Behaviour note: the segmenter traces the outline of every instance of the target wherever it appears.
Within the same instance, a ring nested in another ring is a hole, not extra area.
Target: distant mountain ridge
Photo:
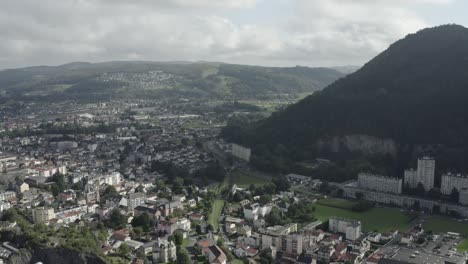
[[[425,29],[398,41],[354,73],[340,79],[324,89],[248,128],[238,128],[239,133],[234,133],[235,125],[228,127],[224,134],[228,139],[252,146],[257,155],[269,159],[281,150],[285,159],[301,160],[334,153],[360,153],[366,155],[374,155],[371,150],[382,150],[382,155],[391,155],[399,172],[414,156],[421,152],[428,152],[439,157],[439,169],[452,168],[468,171],[468,29],[457,25],[445,25],[437,27]],[[372,148],[373,144],[387,147]]]
[[[213,62],[159,62],[137,61],[116,61],[99,63],[79,62],[74,62],[58,66],[41,66],[16,69],[11,69],[0,71],[0,97],[23,100],[50,100],[73,99],[77,100],[121,98],[156,98],[175,97],[229,99],[258,99],[274,97],[280,94],[291,94],[310,93],[321,89],[344,75],[336,70],[325,68],[294,67],[290,68],[250,66],[229,64]]]

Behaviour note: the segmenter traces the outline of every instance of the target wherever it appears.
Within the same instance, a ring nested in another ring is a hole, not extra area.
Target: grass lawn
[[[468,234],[468,224],[465,222],[459,222],[452,220],[451,219],[439,216],[440,217],[432,217],[426,220],[423,224],[423,228],[426,230],[430,230],[434,232],[454,232],[459,233],[467,238]]]
[[[231,176],[232,178],[233,183],[237,185],[238,187],[243,188],[249,187],[250,184],[259,185],[263,185],[271,182],[271,178],[264,177],[260,177],[253,174],[250,174],[242,172],[236,171],[237,172],[233,172]]]
[[[373,208],[365,212],[354,212],[349,210],[317,204],[315,207],[316,209],[314,214],[316,218],[322,221],[326,221],[332,216],[336,216],[359,220],[361,221],[363,230],[366,231],[372,231],[376,230],[379,232],[386,232],[395,229],[406,230],[408,227],[412,219],[396,208]]]
[[[457,251],[462,252],[467,252],[468,250],[468,239],[466,239],[462,241],[457,247]]]
[[[183,239],[183,240],[181,244],[182,249],[183,248],[186,248],[187,247],[189,243],[189,239],[187,238]]]
[[[338,208],[345,209],[350,209],[355,205],[358,203],[349,200],[333,198],[326,198],[328,199],[324,199],[317,201],[317,204],[323,205],[325,206]]]
[[[125,264],[130,262],[128,261],[116,256],[107,256],[106,259],[106,263],[113,264]]]
[[[208,221],[208,223],[212,225],[215,231],[216,230],[218,229],[219,220],[224,204],[224,200],[217,199],[219,200],[215,200],[212,207],[212,211],[209,216]]]
[[[231,264],[241,264],[245,263],[241,260],[237,259],[233,260],[232,259]]]

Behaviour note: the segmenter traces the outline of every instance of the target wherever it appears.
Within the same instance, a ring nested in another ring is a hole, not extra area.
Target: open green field
[[[443,217],[439,216],[441,217],[432,217],[426,220],[423,224],[423,228],[426,230],[430,230],[434,232],[435,233],[450,232],[454,232],[459,233],[467,238],[468,234],[468,223],[455,221],[451,219]]]
[[[457,247],[457,251],[462,252],[468,252],[468,239],[466,239],[462,241]]]
[[[250,184],[259,185],[263,185],[271,182],[271,178],[256,176],[255,174],[236,171],[236,172],[231,173],[231,179],[232,183],[237,185],[238,187],[245,188],[249,186]]]
[[[117,256],[106,256],[106,263],[113,264],[124,264],[128,263],[128,260],[125,260]]]
[[[395,229],[406,230],[409,226],[412,219],[403,213],[399,209],[393,208],[374,208],[364,212],[354,212],[350,210],[326,206],[318,204],[314,206],[316,209],[314,215],[317,218],[322,221],[326,221],[333,216],[343,217],[361,221],[363,230],[366,231],[370,231],[387,232]]]
[[[218,229],[219,222],[219,219],[221,215],[223,206],[224,206],[224,200],[223,200],[217,199],[219,200],[215,200],[212,207],[212,210],[208,218],[208,223],[212,225],[215,231],[216,230]]]
[[[328,199],[324,199],[317,201],[317,204],[326,206],[331,207],[339,208],[344,209],[349,209],[347,210],[353,209],[351,208],[357,204],[357,203],[353,201],[343,199],[331,198],[326,198]]]
[[[457,249],[458,251],[463,252],[468,252],[468,239],[463,240],[459,245],[458,243]]]

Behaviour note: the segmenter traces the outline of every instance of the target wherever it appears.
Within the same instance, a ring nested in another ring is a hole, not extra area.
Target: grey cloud
[[[21,0],[3,2],[0,15],[0,68],[15,67],[42,64],[58,64],[74,61],[138,60],[207,60],[269,65],[321,65],[360,64],[374,56],[392,42],[408,33],[413,32],[428,24],[412,11],[415,4],[408,4],[401,0],[388,1],[380,0],[329,0],[325,1],[311,0],[291,0],[290,4],[295,6],[292,14],[280,14],[288,18],[289,23],[272,25],[235,23],[224,16],[226,10],[241,12],[245,9],[254,9],[258,0],[151,0],[134,1],[116,0]],[[445,3],[451,0],[416,0],[421,3]]]

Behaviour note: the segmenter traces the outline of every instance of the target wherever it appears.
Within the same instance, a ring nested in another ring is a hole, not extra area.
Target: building
[[[25,182],[22,183],[22,184],[18,186],[18,191],[19,193],[23,193],[27,191],[29,191],[29,184],[28,184]]]
[[[140,205],[145,203],[145,201],[146,197],[144,193],[136,192],[138,193],[133,193],[129,195],[129,197],[127,201],[127,206],[130,211],[132,211],[137,207]]]
[[[218,264],[226,264],[227,262],[227,257],[226,255],[218,246],[214,245],[209,247],[208,248],[206,251],[208,257],[209,263]]]
[[[448,174],[443,174],[441,180],[441,193],[445,195],[449,195],[452,193],[453,189],[457,189],[460,193],[460,190],[464,188],[468,188],[468,176],[459,174],[455,174],[447,173]]]
[[[405,170],[405,178],[404,185],[412,188],[416,188],[419,184],[419,183],[423,184],[425,191],[428,191],[434,187],[435,165],[435,160],[430,157],[424,157],[418,159],[417,166],[417,170]]]
[[[54,208],[50,208],[42,207],[32,208],[32,215],[34,223],[37,224],[48,223],[48,221],[54,218],[55,218]]]
[[[289,254],[298,255],[303,254],[304,236],[301,234],[296,234],[297,230],[297,224],[294,223],[283,226],[280,225],[269,227],[265,229],[259,229],[257,235],[256,233],[259,249],[269,249],[273,247],[277,251]]]
[[[417,171],[418,177],[423,184],[424,187],[426,191],[428,191],[434,187],[435,165],[435,160],[432,158],[428,157],[424,157],[420,159],[418,159],[418,169]]]
[[[166,263],[171,262],[176,260],[176,247],[173,241],[163,240],[159,237],[157,243],[154,244],[153,249],[153,263]]]
[[[348,183],[343,186],[344,196],[350,198],[356,198],[356,193],[362,195],[362,198],[368,201],[394,206],[397,206],[407,208],[411,208],[417,203],[421,209],[431,212],[435,212],[444,214],[448,214],[455,212],[464,217],[468,217],[468,206],[450,203],[446,203],[441,201],[431,200],[423,198],[398,194],[385,193],[371,190],[363,189],[358,187],[357,181],[353,181]]]
[[[254,221],[259,219],[259,217],[264,217],[270,213],[272,209],[271,205],[260,206],[258,203],[255,203],[250,205],[246,205],[243,210],[245,219]]]
[[[250,161],[251,151],[251,149],[250,148],[246,148],[242,146],[235,144],[231,144],[231,153],[233,156],[248,162]]]
[[[343,218],[337,217],[331,217],[329,220],[329,230],[333,232],[340,233],[344,233],[347,240],[354,240],[358,239],[361,235],[361,223],[360,221]]]
[[[0,212],[4,212],[2,211],[7,210],[11,208],[11,203],[8,201],[1,201],[0,199]]]
[[[402,194],[402,180],[397,178],[388,177],[377,175],[366,173],[359,173],[358,178],[358,186],[361,188],[378,191],[398,194]]]
[[[459,203],[463,205],[468,205],[468,188],[463,188],[459,190]]]
[[[406,188],[410,188],[413,189],[417,188],[419,181],[419,180],[417,176],[417,171],[413,169],[408,169],[404,171],[404,183]]]
[[[118,172],[113,172],[113,173],[105,175],[99,178],[99,184],[101,185],[103,184],[112,185],[114,186],[120,184],[122,180],[122,175]]]
[[[1,192],[0,195],[0,201],[9,200],[12,198],[16,197],[16,193],[12,191],[4,191],[6,192]]]

